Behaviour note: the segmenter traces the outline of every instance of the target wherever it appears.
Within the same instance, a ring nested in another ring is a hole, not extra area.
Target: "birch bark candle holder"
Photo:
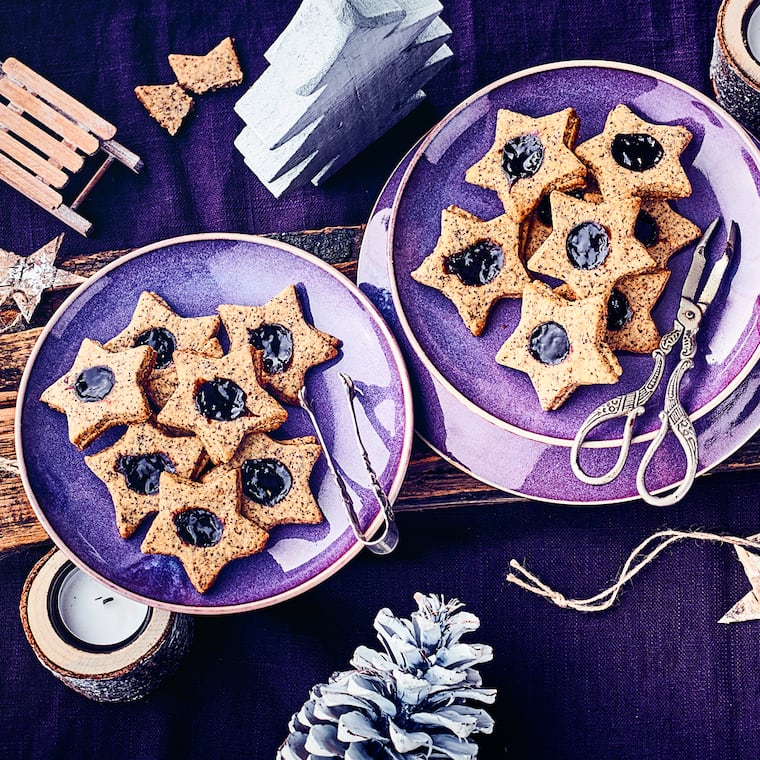
[[[760,136],[760,2],[756,0],[723,0],[718,15],[710,74],[717,101],[723,107],[756,136]]]
[[[140,699],[159,686],[179,665],[189,648],[192,636],[192,617],[151,607],[118,594],[77,568],[59,550],[52,550],[37,563],[27,579],[22,592],[20,610],[23,627],[28,640],[41,664],[66,685],[84,696],[99,702],[120,702]]]

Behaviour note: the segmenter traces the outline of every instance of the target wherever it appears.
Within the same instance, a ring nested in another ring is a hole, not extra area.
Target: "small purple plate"
[[[672,115],[659,121],[682,122],[671,110],[688,106],[688,125],[694,129],[699,150],[685,158],[695,188],[694,197],[673,205],[702,226],[719,214],[739,220],[745,242],[757,231],[760,220],[754,218],[753,204],[758,204],[758,155],[754,145],[732,118],[700,94],[675,81],[648,70],[603,62],[581,62],[549,66],[518,73],[473,96],[436,127],[394,172],[376,204],[362,245],[358,281],[392,326],[406,358],[415,386],[415,431],[446,459],[484,482],[519,495],[560,503],[601,504],[636,498],[635,473],[647,439],[651,439],[662,394],[653,397],[654,410],[645,417],[627,466],[617,480],[607,486],[590,486],[577,480],[570,469],[569,447],[578,425],[593,407],[623,390],[623,385],[581,389],[556,413],[541,412],[532,387],[522,388],[518,374],[496,366],[468,374],[469,387],[458,389],[448,375],[461,380],[463,367],[447,360],[439,368],[430,358],[399,306],[400,301],[411,310],[428,307],[422,332],[432,341],[436,336],[435,321],[457,330],[457,320],[464,331],[455,333],[467,352],[473,340],[447,299],[431,303],[439,295],[407,278],[403,286],[414,293],[412,306],[402,301],[396,249],[392,251],[396,277],[387,272],[392,227],[394,206],[401,214],[406,189],[418,171],[444,171],[448,154],[466,150],[468,129],[475,129],[499,107],[528,110],[526,104],[531,97],[551,100],[548,93],[571,94],[583,124],[585,105],[599,96],[606,103],[629,102],[640,111],[649,102]],[[757,275],[760,260],[739,248],[738,272],[729,291],[723,290],[699,335],[700,357],[682,394],[695,422],[700,442],[699,473],[727,458],[760,428],[760,370],[753,369],[758,352]],[[648,472],[648,484],[657,491],[679,483],[683,473],[681,449],[670,436]],[[671,260],[675,293],[654,311],[660,329],[670,329],[690,251],[685,251]],[[727,161],[736,173],[732,177],[712,166],[709,186],[705,177],[705,144],[720,139],[727,149],[740,152]],[[637,387],[651,368],[651,357],[623,356],[625,389]],[[424,239],[431,250],[439,233],[440,208],[430,212],[429,223],[418,217],[420,229],[406,234]],[[486,218],[500,213],[485,189],[473,188],[479,199],[463,207]],[[603,428],[614,435],[599,442],[600,469],[614,463],[617,428]],[[431,164],[425,151],[443,131],[443,146],[438,164]],[[428,188],[432,197],[445,195],[458,176],[452,171],[443,183]],[[492,391],[482,408],[473,399],[473,387]],[[500,311],[515,305],[503,302],[495,316],[499,329],[511,316]],[[749,192],[749,198],[737,197],[732,188],[734,178]],[[715,258],[725,238],[725,227],[710,250]],[[707,376],[712,392],[700,395],[698,381]],[[517,103],[492,102],[493,90],[501,99],[512,93]],[[415,266],[411,250],[404,259],[407,274]],[[495,369],[515,376],[494,383]],[[668,104],[659,100],[672,91],[677,97]],[[626,86],[638,99],[623,97]],[[694,396],[704,399],[695,407]],[[469,103],[477,111],[467,114]],[[494,341],[497,350],[503,338]]]
[[[38,401],[43,390],[70,368],[83,337],[106,341],[126,326],[142,290],[159,292],[181,316],[210,315],[220,303],[260,305],[294,282],[309,322],[342,340],[341,352],[333,362],[310,369],[306,383],[308,394],[326,440],[358,508],[361,523],[368,531],[382,519],[350,422],[348,404],[338,372],[349,374],[363,394],[358,415],[361,434],[381,483],[393,501],[398,494],[409,461],[413,427],[409,378],[395,339],[368,299],[342,274],[320,260],[291,246],[249,235],[206,234],[163,241],[135,251],[98,272],[71,295],[46,326],[33,351],[21,380],[16,413],[16,448],[25,489],[37,515],[52,538],[74,563],[121,593],[153,605],[184,612],[214,614],[243,611],[274,604],[313,587],[340,568],[361,550],[349,525],[341,497],[322,456],[318,461],[310,483],[326,519],[317,526],[288,525],[274,528],[263,553],[229,563],[204,595],[194,589],[177,558],[139,552],[150,517],[130,539],[121,539],[116,529],[112,503],[106,488],[85,465],[83,457],[113,443],[124,429],[108,431],[82,453],[68,441],[66,417]],[[314,433],[307,416],[300,408],[289,407],[289,419],[274,435],[280,439]]]

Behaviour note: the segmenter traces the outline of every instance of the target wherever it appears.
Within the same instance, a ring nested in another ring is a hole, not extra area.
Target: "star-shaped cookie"
[[[264,434],[251,434],[246,437],[232,460],[225,465],[214,468],[204,479],[217,477],[219,473],[231,469],[241,471],[242,499],[241,513],[267,530],[279,524],[317,524],[323,520],[323,515],[310,489],[309,479],[314,466],[321,453],[321,448],[316,439],[310,436],[281,441],[275,440]]]
[[[584,166],[573,153],[572,149],[580,123],[574,109],[567,108],[558,112],[535,118],[504,109],[498,110],[494,142],[486,154],[467,170],[465,177],[467,182],[495,191],[503,204],[506,214],[519,223],[536,207],[542,195],[554,190],[566,190],[583,185],[586,171]]]
[[[691,184],[680,162],[681,155],[692,138],[691,132],[684,127],[653,124],[642,119],[621,103],[611,111],[607,118],[603,132],[577,146],[574,152],[589,168],[597,179],[601,191],[606,199],[623,196],[634,196],[664,199],[686,197],[691,194]]]
[[[565,281],[579,298],[597,294],[608,296],[614,283],[622,277],[654,268],[656,264],[644,246],[634,238],[634,228],[641,202],[636,198],[625,198],[617,202],[591,203],[557,192],[551,194],[551,203],[553,227],[550,235],[528,261],[527,266],[529,270]]]
[[[676,253],[698,239],[702,233],[701,229],[695,224],[672,209],[668,202],[649,199],[643,199],[636,223],[634,233],[638,240],[644,244],[649,254],[654,260],[658,268],[664,268],[671,257]]]
[[[42,402],[67,415],[69,438],[81,450],[106,430],[116,425],[145,422],[152,412],[142,386],[155,362],[156,352],[148,346],[140,346],[117,353],[108,352],[98,341],[84,339],[70,370],[45,390],[41,396]]]
[[[651,312],[664,289],[670,275],[668,270],[661,269],[650,272],[626,276],[615,284],[608,301],[606,342],[613,351],[626,351],[636,353],[650,353],[658,347],[661,337],[660,332],[652,317]],[[566,284],[554,290],[559,295],[575,301],[575,296]]]
[[[305,375],[312,367],[335,358],[341,344],[340,340],[312,326],[305,321],[295,286],[290,285],[262,306],[220,305],[218,311],[230,339],[230,345],[233,350],[253,345],[256,370],[263,387],[269,389],[281,402],[298,406],[298,392],[305,382]]]
[[[227,462],[232,458],[246,433],[273,430],[287,419],[287,411],[260,386],[255,373],[251,346],[244,346],[220,358],[209,357],[188,351],[177,351],[174,355],[178,378],[178,388],[157,416],[158,423],[172,428],[193,432],[198,435],[214,463]]]
[[[486,222],[455,205],[441,211],[441,233],[434,249],[411,274],[416,281],[440,291],[453,303],[466,326],[474,336],[480,335],[484,330],[490,310],[497,301],[504,298],[519,298],[525,285],[530,279],[519,257],[520,245],[520,225],[505,214]]]
[[[77,285],[85,281],[85,278],[54,266],[64,235],[61,234],[38,250],[26,257],[19,256],[14,253],[0,249],[0,305],[12,297],[25,320],[29,323],[46,290],[57,290]]]
[[[199,94],[239,85],[243,79],[243,74],[231,38],[227,37],[208,53],[204,55],[170,54],[168,58],[169,64],[177,78],[178,83],[183,89]]]
[[[569,301],[556,294],[545,283],[534,281],[525,286],[520,321],[516,329],[499,350],[496,357],[496,363],[527,373],[545,411],[558,409],[579,385],[616,383],[622,370],[613,353],[604,342],[607,300],[599,295],[575,301]]]
[[[232,560],[262,552],[269,534],[239,513],[240,487],[239,474],[232,470],[208,482],[197,483],[166,472],[160,475],[159,511],[140,546],[143,553],[175,556],[180,560],[195,588],[204,594],[211,586],[224,566]]]
[[[185,318],[180,316],[156,293],[146,291],[141,294],[128,326],[104,345],[107,349],[115,351],[141,344],[149,345],[159,351],[156,365],[148,380],[147,392],[159,409],[163,406],[177,387],[177,379],[173,356],[175,350],[188,350],[214,357],[221,357],[224,351],[216,336],[221,323],[218,315]]]
[[[108,488],[114,504],[117,528],[122,537],[127,538],[134,532],[144,517],[159,510],[159,477],[163,470],[185,478],[193,478],[207,461],[201,440],[194,436],[168,436],[151,423],[147,422],[129,427],[124,435],[113,445],[93,455],[84,457],[86,464]]]

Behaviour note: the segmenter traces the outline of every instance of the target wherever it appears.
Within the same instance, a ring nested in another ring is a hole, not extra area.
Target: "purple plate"
[[[348,405],[338,373],[347,373],[364,393],[358,416],[362,436],[382,485],[394,500],[398,493],[409,461],[412,435],[411,391],[404,363],[392,334],[366,297],[347,278],[322,261],[291,246],[248,235],[207,234],[177,238],[147,246],[106,267],[73,292],[45,328],[33,350],[20,385],[16,416],[16,447],[24,485],[35,512],[57,545],[79,566],[127,596],[158,606],[185,612],[214,614],[243,611],[276,603],[316,585],[356,555],[361,548],[352,533],[336,486],[321,456],[310,481],[326,520],[317,526],[280,526],[273,529],[264,553],[228,563],[206,594],[196,592],[176,558],[139,552],[150,519],[129,539],[121,539],[116,529],[111,499],[104,485],[88,470],[83,457],[113,443],[124,429],[109,431],[81,453],[68,441],[66,418],[39,401],[42,391],[70,368],[83,337],[105,341],[125,327],[143,289],[158,292],[183,316],[212,315],[220,303],[260,305],[294,282],[308,319],[319,328],[341,339],[343,346],[337,359],[312,369],[307,376],[307,392],[333,456],[342,472],[365,529],[380,523],[381,517],[348,415]],[[274,434],[280,439],[314,433],[308,418],[300,408],[289,408],[289,421]]]
[[[687,123],[696,134],[685,160],[695,188],[694,197],[673,205],[703,226],[719,213],[740,222],[744,241],[757,231],[760,221],[752,215],[758,200],[757,150],[733,119],[703,96],[672,80],[644,69],[600,62],[578,62],[535,69],[514,75],[473,96],[435,128],[395,171],[376,204],[362,247],[358,281],[390,322],[405,355],[415,386],[415,430],[443,457],[488,484],[520,495],[565,503],[606,503],[636,498],[635,473],[647,439],[652,438],[661,393],[651,400],[656,409],[645,417],[628,465],[616,481],[606,486],[589,486],[576,480],[569,466],[569,445],[581,420],[596,405],[627,388],[637,387],[651,369],[651,357],[622,356],[626,374],[617,386],[580,389],[557,413],[542,413],[531,386],[522,384],[520,374],[495,366],[466,374],[468,382],[461,390],[451,380],[462,378],[462,363],[445,359],[439,368],[423,348],[423,340],[429,341],[432,356],[437,350],[435,321],[454,330],[465,352],[482,343],[468,333],[447,299],[432,303],[438,294],[399,274],[399,251],[393,250],[396,278],[386,271],[394,201],[400,215],[405,207],[405,195],[418,172],[445,171],[445,164],[467,148],[468,134],[499,107],[527,110],[530,103],[550,99],[546,91],[571,95],[582,121],[592,92],[606,103],[627,102],[654,120]],[[757,272],[760,261],[747,252],[740,259],[729,291],[724,290],[699,335],[700,356],[683,393],[700,438],[700,473],[716,465],[748,440],[760,426],[756,410],[760,372],[752,371],[758,351]],[[683,461],[679,446],[670,438],[650,468],[648,482],[656,489],[665,489],[681,481]],[[688,250],[671,259],[675,284],[654,314],[661,329],[669,329],[689,256]],[[458,204],[485,217],[499,214],[487,190],[466,189],[471,206],[461,200]],[[726,150],[740,153],[724,159],[735,175],[731,176],[711,165],[707,186],[705,160],[717,139]],[[610,439],[600,441],[599,468],[613,464],[618,428],[607,427]],[[416,314],[427,304],[428,310],[421,341],[398,306],[399,302]],[[425,223],[419,218],[420,229],[403,238],[420,237],[432,249],[439,232],[437,221]],[[453,171],[428,191],[445,206],[449,204],[447,184],[459,181]],[[434,165],[428,158],[440,134],[453,155],[442,149]],[[516,305],[502,302],[495,320],[499,327],[513,317],[507,311]],[[407,274],[426,253],[409,252],[404,257]],[[409,293],[417,286],[412,306],[402,300],[400,279]],[[672,118],[673,108],[687,108],[687,117]],[[749,195],[749,199],[735,193],[734,179]],[[479,407],[475,392],[491,392]],[[710,249],[715,257],[726,234]],[[672,115],[654,118],[655,107]],[[429,213],[431,220],[440,220],[440,208]],[[709,394],[698,385],[704,378],[709,384]],[[603,124],[603,106],[594,112]],[[633,94],[624,98],[620,88],[626,88]],[[527,400],[518,406],[510,401],[516,398]],[[497,350],[502,343],[491,335]],[[672,92],[670,105],[664,98]]]

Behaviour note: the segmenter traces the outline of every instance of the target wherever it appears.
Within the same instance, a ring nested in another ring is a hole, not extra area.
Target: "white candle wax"
[[[760,3],[752,9],[750,17],[746,27],[746,40],[749,51],[756,61],[760,61]]]
[[[126,642],[139,631],[150,611],[148,606],[119,595],[77,568],[72,568],[66,575],[59,587],[57,605],[61,621],[66,629],[77,639],[89,645],[117,648],[121,644]]]

